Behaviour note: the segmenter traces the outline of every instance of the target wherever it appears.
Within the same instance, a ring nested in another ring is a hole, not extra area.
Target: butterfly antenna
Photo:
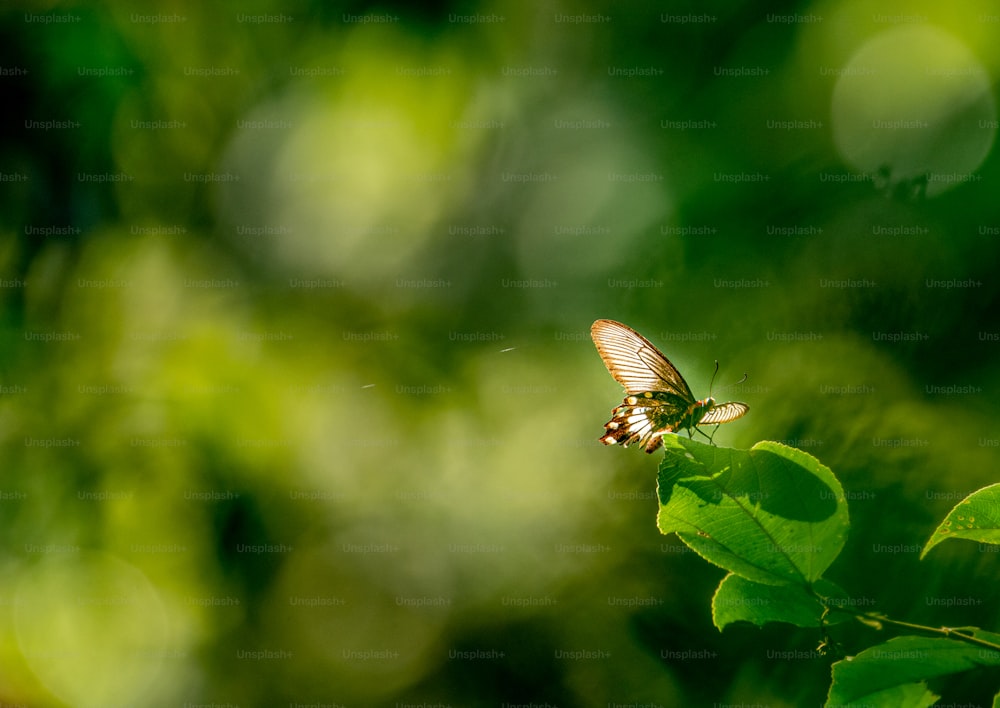
[[[738,381],[728,385],[723,388],[723,390],[728,390],[732,388],[745,382],[748,378],[748,374],[745,372],[742,378]]]
[[[719,368],[719,364],[718,360],[715,360],[715,367],[712,378],[710,382],[710,392],[709,394],[711,397],[714,386],[714,381],[718,372]]]

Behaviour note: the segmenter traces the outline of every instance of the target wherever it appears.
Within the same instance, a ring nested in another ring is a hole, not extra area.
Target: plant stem
[[[981,639],[966,633],[960,629],[945,627],[933,627],[892,619],[878,613],[857,611],[839,604],[832,604],[826,598],[814,593],[818,600],[830,611],[842,612],[853,616],[861,620],[866,620],[866,624],[878,623],[891,625],[925,633],[943,636],[1000,652],[1000,644]]]
[[[858,613],[857,615],[871,620],[926,633],[935,634],[955,639],[994,650],[1000,651],[1000,645],[965,633],[958,629],[946,627],[933,627],[897,620],[871,613]]]

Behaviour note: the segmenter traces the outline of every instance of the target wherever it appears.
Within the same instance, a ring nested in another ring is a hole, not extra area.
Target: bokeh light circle
[[[836,147],[846,163],[890,186],[911,182],[925,185],[927,196],[934,196],[960,184],[976,180],[975,172],[990,151],[997,128],[996,107],[987,72],[961,40],[937,28],[923,26],[902,26],[879,33],[860,47],[842,69],[832,96],[831,119]]]

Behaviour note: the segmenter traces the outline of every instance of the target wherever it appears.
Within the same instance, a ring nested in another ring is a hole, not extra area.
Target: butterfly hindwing
[[[688,408],[676,395],[660,392],[648,392],[639,396],[627,396],[622,403],[613,411],[611,420],[605,425],[606,433],[601,439],[605,444],[619,444],[626,447],[634,443],[644,444],[648,452],[652,452],[660,446],[662,434],[676,431],[680,422],[685,419]]]

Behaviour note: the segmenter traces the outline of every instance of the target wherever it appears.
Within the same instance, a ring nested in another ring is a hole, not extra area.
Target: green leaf
[[[926,708],[934,705],[938,700],[940,696],[928,690],[925,684],[921,682],[893,687],[879,692],[866,695],[862,700],[845,703],[838,702],[828,699],[826,706],[832,708]]]
[[[659,511],[657,524],[663,534],[675,532],[681,540],[707,560],[748,580],[769,585],[793,584],[808,585],[818,580],[843,548],[849,523],[847,507],[841,485],[829,469],[807,453],[773,442],[759,442],[749,450],[721,448],[670,435],[664,436],[665,457],[659,468],[658,483]]]
[[[730,573],[722,581],[717,589],[712,601],[714,625],[721,631],[725,626],[742,620],[760,626],[770,622],[785,622],[801,627],[821,627],[851,619],[850,615],[833,610],[824,614],[824,604],[803,585],[789,585],[779,586],[756,583]],[[833,604],[847,604],[849,599],[846,593],[834,583],[821,579],[813,586],[816,593],[830,599]]]
[[[957,504],[931,536],[921,553],[921,559],[938,543],[949,538],[959,538],[976,541],[981,543],[1000,544],[1000,482],[976,491]]]
[[[937,697],[933,697],[930,702],[913,702],[914,697],[930,696],[923,682],[927,679],[968,670],[980,666],[1000,666],[1000,652],[959,640],[939,637],[902,636],[869,648],[855,656],[835,663],[832,670],[833,678],[827,702],[828,706],[866,705],[871,706],[891,705],[895,706],[930,705]],[[977,638],[996,643],[1000,641],[1000,635],[973,629],[970,633]]]

